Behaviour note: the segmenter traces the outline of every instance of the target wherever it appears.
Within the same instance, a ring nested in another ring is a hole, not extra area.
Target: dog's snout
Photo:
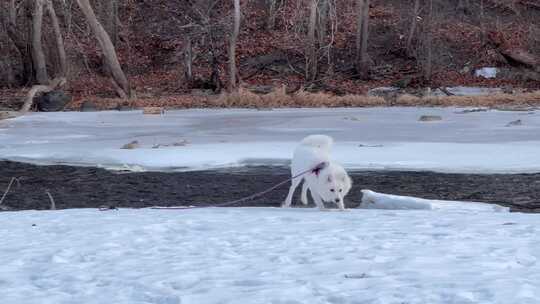
[[[337,203],[338,203],[342,200],[340,198],[336,198],[335,201]]]

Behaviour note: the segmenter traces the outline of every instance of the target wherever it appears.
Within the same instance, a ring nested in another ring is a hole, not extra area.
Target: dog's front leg
[[[308,189],[307,180],[304,180],[302,187],[301,200],[301,201],[304,205],[308,205],[308,198],[307,193]]]
[[[342,199],[337,203],[339,210],[343,211],[347,210],[345,209],[344,200]]]
[[[322,198],[319,195],[312,193],[312,196],[314,201],[316,205],[321,211],[326,209],[325,208]]]

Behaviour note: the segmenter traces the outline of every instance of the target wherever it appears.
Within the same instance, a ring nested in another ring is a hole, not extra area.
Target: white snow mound
[[[363,195],[359,208],[368,209],[410,210],[412,209],[435,210],[446,210],[481,211],[504,212],[509,212],[509,208],[494,204],[490,204],[475,202],[452,201],[438,200],[432,200],[413,197],[378,193],[370,190],[362,190]]]
[[[536,214],[444,210],[436,212],[414,212],[402,210],[374,210],[356,209],[349,212],[323,212],[310,208],[203,208],[188,210],[121,209],[116,211],[80,210],[0,212],[0,304],[104,304],[271,304],[400,304],[473,304],[540,303],[540,222]]]

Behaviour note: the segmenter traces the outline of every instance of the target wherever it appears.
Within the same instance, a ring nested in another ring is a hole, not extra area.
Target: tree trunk
[[[361,78],[366,79],[369,77],[369,57],[367,51],[367,47],[369,31],[369,10],[370,0],[357,0],[357,12],[358,18],[357,22],[356,49],[356,54],[357,72]]]
[[[426,55],[425,53],[424,72],[424,76],[425,80],[429,83],[431,82],[433,66],[433,58],[432,54],[433,52],[432,47],[433,47],[432,43],[433,37],[432,38],[433,16],[433,0],[430,0],[429,5],[429,9],[426,27],[425,32],[425,49]]]
[[[48,84],[49,80],[47,70],[45,57],[42,44],[42,30],[43,10],[44,0],[35,0],[34,12],[32,16],[32,51],[37,82],[40,84]]]
[[[187,82],[191,83],[193,80],[193,73],[192,71],[193,59],[192,38],[188,36],[186,46],[184,52],[185,75]]]
[[[104,13],[103,19],[104,21],[104,27],[109,35],[114,46],[118,45],[117,44],[118,38],[117,20],[118,16],[118,4],[117,0],[106,0],[103,5]]]
[[[20,33],[16,26],[17,22],[16,17],[16,9],[15,0],[11,0],[8,5],[8,10],[6,11],[0,12],[0,17],[2,17],[6,32],[9,39],[12,42],[20,56],[23,68],[22,84],[27,84],[32,82],[33,76],[33,72],[31,55],[28,51],[27,44],[26,40],[23,34]]]
[[[274,29],[275,27],[275,22],[277,7],[277,0],[266,0],[267,4],[267,16],[266,29],[269,31]]]
[[[414,34],[416,30],[418,19],[417,21],[420,7],[420,0],[415,0],[413,14],[411,22],[411,24],[406,44],[406,51],[408,56],[412,55],[411,54],[412,41],[413,41]]]
[[[7,61],[9,62],[6,62],[7,66],[7,81],[8,87],[11,87],[15,85],[15,83],[16,85],[15,76],[11,62]]]
[[[325,45],[326,45],[326,40],[328,29],[328,23],[329,5],[328,0],[319,0],[318,11],[318,32],[319,46],[321,47]]]
[[[240,23],[240,0],[234,0],[234,22],[233,29],[231,35],[229,51],[229,92],[235,89],[237,84],[237,80],[236,51],[236,46],[239,33]]]
[[[318,67],[317,68],[318,58],[316,35],[316,31],[318,4],[318,0],[311,0],[310,11],[308,30],[308,48],[306,62],[306,80],[311,81],[316,79]]]
[[[365,0],[358,0],[356,1],[357,5],[357,13],[356,11],[357,19],[356,35],[355,56],[355,61],[357,72],[359,72],[360,68],[360,64],[362,41],[362,37],[363,15],[363,8],[365,4]]]
[[[88,0],[77,0],[78,5],[83,13],[103,52],[113,80],[116,85],[123,91],[126,96],[131,97],[135,94],[130,89],[129,83],[121,67],[113,44],[108,34],[98,20]]]
[[[52,21],[53,28],[56,42],[56,46],[59,60],[60,70],[60,77],[67,77],[67,73],[68,69],[67,64],[67,58],[65,50],[64,43],[59,22],[52,2],[51,0],[47,0],[47,9]]]
[[[457,9],[464,14],[468,14],[469,10],[469,6],[470,6],[469,0],[459,0],[458,3]]]
[[[101,18],[103,26],[105,30],[108,34],[112,43],[116,48],[118,39],[117,22],[118,9],[117,0],[107,0],[102,2],[100,7],[101,11]],[[102,61],[102,65],[103,69],[106,74],[111,74],[108,68],[107,59],[103,55]]]

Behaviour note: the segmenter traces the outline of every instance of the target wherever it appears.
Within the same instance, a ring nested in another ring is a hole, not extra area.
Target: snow
[[[475,75],[476,77],[491,78],[496,78],[497,75],[499,71],[499,69],[494,67],[485,67],[475,70]]]
[[[187,210],[125,210],[101,212],[94,210],[32,211],[0,213],[0,261],[0,285],[2,304],[113,303],[117,304],[160,303],[204,304],[219,303],[382,303],[386,304],[399,303],[537,303],[540,295],[540,222],[537,215],[466,210],[370,210],[358,209],[347,212],[321,212],[314,209],[244,208],[208,208]]]
[[[499,94],[503,92],[504,91],[500,88],[496,88],[478,87],[472,87],[459,86],[455,87],[447,87],[446,89],[451,93],[457,96],[475,96],[486,95]]]
[[[378,193],[370,190],[362,190],[363,193],[361,203],[359,208],[368,209],[406,210],[447,210],[472,211],[509,212],[509,208],[495,204],[491,204],[475,202],[447,201],[441,200],[432,200],[406,196],[402,196]]]
[[[462,114],[463,108],[394,108],[283,109],[270,111],[242,110],[185,110],[167,111],[165,115],[143,115],[142,111],[120,112],[88,112],[34,113],[14,119],[0,121],[0,159],[16,160],[40,164],[71,164],[133,170],[196,170],[257,164],[272,165],[287,165],[297,143],[306,135],[320,133],[334,137],[336,143],[333,150],[334,158],[350,169],[393,170],[430,170],[442,172],[487,173],[540,172],[540,112],[488,111]],[[418,122],[421,115],[439,115],[443,120],[434,122]],[[141,147],[130,150],[119,148],[136,139]],[[522,126],[505,127],[509,121],[522,120]],[[173,146],[187,139],[188,145]],[[170,146],[152,149],[157,144]]]

